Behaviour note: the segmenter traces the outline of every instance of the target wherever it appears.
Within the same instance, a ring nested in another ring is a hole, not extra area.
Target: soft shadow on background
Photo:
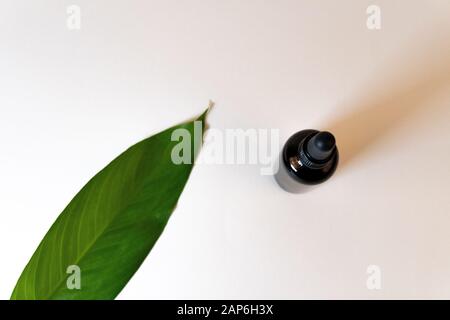
[[[346,114],[323,127],[335,134],[340,152],[340,169],[344,168],[356,159],[375,144],[386,138],[398,125],[405,121],[414,121],[417,111],[424,111],[427,107],[426,100],[443,87],[450,84],[450,41],[442,39],[434,39],[418,48],[407,50],[404,56],[398,57],[398,61],[386,66],[383,74],[373,80],[373,84],[368,86],[367,92],[362,94],[358,100],[342,107],[351,110]]]

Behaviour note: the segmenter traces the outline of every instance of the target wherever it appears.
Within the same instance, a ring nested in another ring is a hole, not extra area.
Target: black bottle
[[[325,181],[332,176],[336,169],[339,159],[339,155],[334,136],[329,132],[320,132],[316,130],[303,130],[290,137],[286,143],[281,153],[278,173],[275,175],[275,179],[282,188],[291,193],[300,193],[310,190],[311,186],[319,184]]]

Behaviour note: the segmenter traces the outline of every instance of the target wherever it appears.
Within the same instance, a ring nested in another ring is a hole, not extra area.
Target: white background
[[[283,192],[270,177],[260,175],[258,166],[197,166],[167,227],[151,254],[118,298],[125,299],[194,298],[450,298],[450,4],[448,0],[345,1],[257,0],[71,1],[2,0],[0,18],[0,298],[8,299],[20,273],[51,224],[79,189],[108,162],[132,144],[167,127],[199,114],[211,98],[217,103],[208,120],[213,128],[279,128],[282,142],[295,132],[306,128],[329,129],[336,134],[343,162],[333,178],[312,192],[298,196]],[[72,3],[81,6],[81,31],[71,31],[66,28],[66,7]],[[382,7],[382,30],[368,30],[366,8],[371,4]],[[377,264],[382,270],[382,290],[367,290],[367,266]]]

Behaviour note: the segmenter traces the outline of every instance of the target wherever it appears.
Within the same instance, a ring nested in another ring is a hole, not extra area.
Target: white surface
[[[7,299],[27,261],[55,218],[87,180],[132,143],[201,112],[210,98],[217,104],[208,121],[213,128],[280,128],[283,142],[291,133],[306,128],[328,128],[336,132],[343,162],[334,178],[313,192],[297,196],[282,192],[270,177],[261,176],[257,166],[197,166],[167,227],[151,254],[118,298],[125,299],[198,298],[450,298],[450,58],[450,2],[446,0],[410,1],[323,1],[237,1],[201,0],[181,1],[43,1],[3,0],[0,13],[0,298]],[[382,7],[382,28],[378,32],[366,29],[366,7],[372,3]],[[66,6],[77,3],[83,12],[80,32],[66,29]],[[382,271],[382,290],[369,291],[366,287],[366,268],[375,263]]]

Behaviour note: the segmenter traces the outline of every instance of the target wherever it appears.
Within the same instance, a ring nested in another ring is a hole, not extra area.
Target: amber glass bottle
[[[281,153],[279,170],[275,177],[280,186],[287,191],[293,193],[299,193],[307,191],[314,185],[320,184],[330,178],[336,170],[339,159],[339,155],[335,138],[330,132],[313,130],[304,130],[295,134],[288,139]]]

